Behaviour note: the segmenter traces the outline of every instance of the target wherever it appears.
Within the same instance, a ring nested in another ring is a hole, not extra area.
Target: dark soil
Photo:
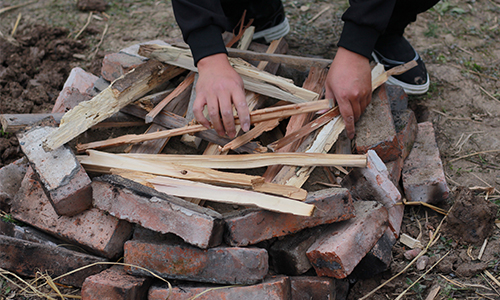
[[[50,112],[58,95],[72,68],[71,63],[75,63],[79,60],[74,58],[74,54],[82,53],[86,47],[83,42],[67,38],[68,29],[40,26],[35,26],[24,33],[17,35],[17,45],[0,38],[0,114],[14,114],[45,113]],[[0,139],[0,167],[13,161],[21,156],[19,147],[16,138],[10,134],[2,132]]]

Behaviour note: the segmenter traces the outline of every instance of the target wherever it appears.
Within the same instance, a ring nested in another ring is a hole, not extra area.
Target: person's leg
[[[233,26],[236,26],[240,20],[245,10],[246,12],[245,22],[248,22],[248,20],[253,19],[252,26],[255,26],[255,30],[254,39],[263,38],[268,42],[286,35],[289,30],[288,20],[286,18],[281,0],[221,0],[222,7],[226,15]]]
[[[389,79],[388,83],[402,86],[408,94],[422,94],[428,91],[429,84],[429,79],[425,65],[418,54],[407,40],[403,36],[405,28],[412,22],[416,20],[418,14],[429,9],[440,0],[426,0],[418,1],[400,0],[397,1],[386,31],[380,36],[376,43],[373,55],[376,61],[382,63],[388,68],[403,64],[412,60],[417,60],[418,66],[403,74],[398,76],[394,76]]]

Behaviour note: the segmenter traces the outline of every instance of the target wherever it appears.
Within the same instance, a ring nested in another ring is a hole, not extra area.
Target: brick
[[[408,157],[415,141],[418,129],[417,122],[414,112],[408,109],[406,110],[393,112],[394,122],[398,139],[400,144],[401,153],[401,157],[404,161]]]
[[[404,163],[404,162],[403,158],[399,158],[393,161],[385,163],[389,176],[389,178],[393,184],[397,187],[398,187],[400,183],[401,175]]]
[[[10,201],[15,195],[18,191],[21,185],[21,182],[25,175],[28,166],[28,162],[26,158],[21,158],[1,168],[0,169],[0,209],[8,212],[10,207]]]
[[[404,216],[404,212],[405,206],[401,203],[403,202],[399,202],[399,203],[388,209],[389,227],[391,231],[392,231],[395,238],[399,238],[401,227],[402,221]]]
[[[390,264],[392,260],[392,248],[397,241],[392,232],[388,227],[385,232],[375,245],[360,262],[355,268],[351,274],[349,278],[358,279],[367,279],[372,277],[376,275],[389,269]]]
[[[39,182],[33,179],[32,172],[30,168],[22,182],[20,190],[12,204],[12,214],[14,218],[29,224],[41,230],[71,243],[75,243],[93,253],[110,258],[114,258],[122,253],[124,243],[130,236],[133,228],[131,224],[125,221],[120,220],[97,209],[93,208],[72,217],[60,216],[56,213],[43,191]]]
[[[107,55],[103,58],[101,72],[102,77],[108,81],[112,82],[132,69],[135,68],[144,63],[143,59],[124,53],[112,53]]]
[[[369,150],[367,153],[367,164],[366,168],[355,168],[349,172],[349,174],[345,176],[341,183],[342,186],[348,189],[354,200],[363,200],[378,201],[388,208],[389,208],[401,201],[401,195],[394,183],[390,180],[388,171],[385,165],[373,150]]]
[[[163,233],[173,233],[180,237],[186,242],[201,248],[215,247],[222,242],[223,228],[222,215],[212,210],[193,204],[182,199],[157,192],[153,189],[118,176],[105,176],[94,179],[93,186],[94,207],[109,212],[112,216],[138,224],[146,228]]]
[[[356,124],[356,134],[355,143],[357,153],[367,153],[368,150],[375,150],[381,159],[385,162],[394,160],[401,156],[400,144],[396,132],[391,111],[389,100],[384,96],[386,87],[383,85],[373,93],[371,103],[367,107],[359,120]]]
[[[361,260],[373,247],[386,230],[388,222],[388,218],[387,211],[384,206],[379,203],[371,201],[357,201],[354,203],[356,211],[356,217],[347,221],[335,224],[328,225],[328,229],[320,235],[314,244],[307,250],[306,254],[314,268],[318,276],[334,277],[339,279],[347,277]]]
[[[324,231],[325,226],[320,226],[303,230],[295,234],[287,236],[274,242],[272,246],[270,247],[269,252],[273,268],[277,273],[289,275],[301,275],[307,272],[312,267],[306,255],[306,252],[309,248],[316,240],[319,235]]]
[[[414,145],[410,154],[404,164],[402,174],[403,186],[406,197],[408,201],[419,201],[427,203],[438,203],[443,200],[448,198],[449,194],[449,189],[447,185],[438,147],[435,138],[434,129],[431,122],[418,123],[418,133]]]
[[[380,95],[383,97],[387,97],[390,103],[391,110],[394,114],[395,111],[403,111],[407,109],[408,107],[408,97],[404,90],[401,86],[386,84],[385,85],[385,96],[384,94]]]
[[[221,286],[203,286],[191,284],[186,284],[174,286],[171,290],[171,295],[169,299],[191,299],[208,300],[214,299],[223,300],[241,299],[250,300],[287,300],[292,299],[290,295],[290,279],[285,276],[277,276],[276,277],[266,278],[262,283],[246,286],[226,287],[226,288],[213,289]],[[165,300],[170,294],[169,286],[152,286],[148,295],[148,300]]]
[[[91,98],[87,91],[92,89],[95,81],[97,81],[98,77],[78,67],[74,67],[71,71],[56,101],[52,110],[52,113],[63,113],[72,108],[82,101],[88,100]]]
[[[59,215],[72,216],[84,211],[92,206],[92,199],[91,180],[70,149],[66,146],[62,146],[50,152],[46,152],[42,147],[42,143],[46,136],[56,130],[56,127],[35,127],[23,132],[17,134],[21,148],[28,159],[36,175],[55,210]]]
[[[105,270],[98,274],[87,277],[84,281],[81,292],[82,300],[138,300],[147,299],[148,291],[152,281],[152,279],[147,277],[139,277],[127,274],[122,265],[115,265],[109,269]]]
[[[265,249],[257,248],[217,247],[204,250],[173,239],[166,239],[162,241],[156,240],[133,240],[126,242],[124,248],[125,252],[124,257],[125,263],[135,265],[149,270],[164,278],[171,279],[177,279],[220,284],[254,284],[262,280],[268,272],[268,254]],[[126,271],[131,274],[149,276],[149,273],[141,269],[125,266]]]
[[[31,277],[35,277],[37,272],[47,272],[54,279],[59,276],[79,268],[91,264],[105,261],[105,259],[98,257],[69,250],[62,247],[51,246],[0,235],[0,267],[22,276]],[[95,265],[57,280],[57,282],[72,286],[81,287],[85,278],[91,275],[96,274],[109,266],[103,265]]]
[[[303,229],[325,224],[342,221],[354,217],[354,209],[351,197],[347,189],[339,189],[334,188],[323,190],[309,194],[305,202],[316,205],[313,215],[309,217],[299,216],[288,214],[283,214],[257,209],[252,209],[246,210],[229,215],[225,217],[226,227],[225,242],[230,245],[235,246],[243,246],[256,243],[276,237],[280,237],[286,235],[297,232]]]
[[[325,277],[309,276],[290,276],[291,292],[291,300],[308,300],[312,299],[317,300],[326,300],[337,299],[337,285],[342,285],[342,283],[338,284],[341,280],[330,278]]]
[[[27,226],[22,227],[10,222],[4,221],[0,219],[0,235],[3,235],[23,240],[37,243],[44,244],[50,246],[56,246],[63,243],[61,241],[42,232],[34,228]]]

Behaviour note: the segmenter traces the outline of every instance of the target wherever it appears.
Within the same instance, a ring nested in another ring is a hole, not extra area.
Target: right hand
[[[229,62],[225,53],[219,53],[200,59],[197,65],[199,76],[196,86],[196,98],[193,107],[193,113],[198,122],[207,128],[211,128],[211,123],[216,132],[221,136],[227,134],[230,138],[234,138],[236,134],[233,111],[233,103],[238,114],[243,131],[248,131],[250,127],[250,118],[248,106],[246,100],[243,81],[239,74],[233,69]],[[204,116],[203,111],[206,105],[210,121]]]

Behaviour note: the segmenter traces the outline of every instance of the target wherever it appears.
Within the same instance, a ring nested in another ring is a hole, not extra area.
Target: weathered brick
[[[83,284],[81,292],[82,300],[140,300],[147,299],[148,290],[152,281],[151,278],[145,277],[139,277],[127,274],[122,265],[115,265],[109,269],[105,270],[98,274],[86,278]]]
[[[414,112],[408,109],[406,110],[393,112],[394,122],[398,139],[400,144],[401,151],[401,157],[404,161],[410,153],[416,138],[418,129],[417,125],[417,121]]]
[[[175,286],[171,289],[171,294],[168,286],[152,286],[149,292],[148,300],[164,300],[170,295],[171,299],[191,299],[208,300],[216,299],[221,300],[243,299],[248,300],[287,300],[292,299],[290,295],[290,282],[289,277],[281,276],[267,278],[261,283],[253,285],[221,288],[218,286],[203,286],[191,284],[186,284]]]
[[[401,195],[396,187],[388,177],[389,175],[388,171],[385,165],[373,150],[369,150],[367,153],[367,164],[366,168],[354,168],[349,173],[342,181],[341,185],[349,190],[354,200],[369,200],[378,201],[388,208],[401,201]]]
[[[388,209],[389,227],[389,228],[392,232],[394,236],[394,238],[399,238],[399,236],[401,228],[402,221],[403,219],[405,206],[401,203],[403,202],[401,200],[399,203]]]
[[[102,62],[101,74],[103,78],[107,80],[112,82],[132,69],[144,63],[144,60],[135,56],[124,53],[112,53],[105,56]]]
[[[266,249],[254,248],[217,247],[204,250],[172,239],[166,239],[162,241],[154,240],[150,241],[142,240],[133,240],[126,242],[124,248],[125,252],[124,257],[125,263],[135,265],[149,270],[164,278],[223,284],[255,284],[264,278],[268,271],[268,255]],[[125,266],[125,268],[129,274],[151,276],[148,272],[137,268]]]
[[[34,228],[27,226],[22,227],[10,222],[4,221],[0,219],[0,235],[3,235],[23,240],[52,246],[56,246],[63,243],[61,241],[38,230]]]
[[[33,173],[30,168],[22,182],[19,192],[14,199],[12,205],[12,214],[14,218],[29,224],[48,233],[59,237],[64,240],[75,243],[92,252],[112,259],[122,253],[125,241],[130,237],[132,229],[132,225],[125,221],[120,220],[101,211],[95,208],[90,209],[72,217],[60,216],[56,213],[43,191],[39,182],[32,178]]]
[[[392,248],[397,240],[394,236],[391,230],[388,227],[385,232],[375,245],[358,264],[348,278],[361,279],[367,279],[387,270],[389,267],[392,260]]]
[[[403,88],[397,85],[385,84],[385,95],[380,95],[383,97],[387,97],[390,103],[391,111],[395,112],[396,111],[403,111],[407,109],[408,107],[408,97]]]
[[[305,201],[307,203],[314,204],[316,208],[312,216],[308,217],[277,213],[258,209],[251,209],[233,213],[225,217],[226,227],[225,242],[230,245],[235,246],[243,246],[260,242],[275,237],[279,237],[300,231],[305,228],[342,221],[354,217],[354,209],[351,197],[349,193],[346,189],[340,189],[332,188],[310,193]]]
[[[88,100],[91,98],[87,91],[92,89],[94,82],[97,81],[98,77],[78,67],[74,67],[71,71],[56,101],[52,110],[52,113],[63,113],[72,108],[82,101]]]
[[[173,233],[180,237],[186,242],[202,248],[214,247],[220,244],[222,240],[223,230],[222,215],[214,211],[166,194],[160,193],[153,189],[118,176],[105,176],[94,179],[93,188],[94,206],[120,219],[139,224],[146,228],[163,233]]]
[[[292,235],[286,236],[274,242],[272,246],[270,247],[269,252],[273,267],[275,271],[281,274],[292,275],[300,275],[306,273],[312,267],[306,255],[306,252],[309,248],[316,240],[319,235],[326,229],[325,225],[312,228],[306,229]]]
[[[403,185],[405,194],[408,201],[419,201],[427,203],[437,203],[449,197],[449,189],[447,185],[442,163],[440,156],[438,147],[435,138],[434,129],[431,122],[418,123],[418,134],[411,152],[404,164],[402,175]]]
[[[398,187],[400,182],[402,170],[403,169],[404,161],[402,158],[399,158],[393,161],[385,163],[389,176],[389,178],[393,183],[396,187]]]
[[[92,199],[91,180],[70,149],[66,146],[62,146],[52,151],[47,152],[42,148],[42,144],[46,136],[58,128],[45,126],[47,127],[35,127],[23,132],[17,134],[21,148],[30,162],[30,164],[55,210],[59,215],[72,216],[84,211],[92,206]]]
[[[330,278],[325,277],[309,276],[290,276],[291,290],[291,300],[330,300],[337,299],[337,285],[341,286],[342,284],[341,280]]]
[[[12,163],[0,168],[0,209],[8,212],[10,208],[10,201],[15,195],[18,191],[21,185],[21,182],[25,175],[28,166],[28,162],[26,158],[22,158],[17,160]]]
[[[306,254],[318,275],[341,279],[349,275],[365,255],[370,251],[387,228],[388,220],[388,216],[387,211],[384,206],[379,203],[371,201],[357,201],[354,203],[356,211],[356,217],[347,221],[335,224],[328,225],[327,230],[321,234],[313,245],[307,250]]]
[[[51,246],[0,235],[0,267],[22,276],[35,277],[37,272],[49,273],[53,279],[74,270],[91,264],[105,261],[105,259],[98,257],[69,250],[61,247]],[[89,276],[98,273],[109,266],[103,265],[95,265],[61,278],[56,281],[68,285],[81,287],[85,278]]]
[[[359,120],[356,124],[356,139],[355,137],[356,151],[359,153],[365,153],[370,149],[375,150],[381,159],[385,162],[394,160],[401,156],[400,144],[396,132],[390,106],[389,101],[385,95],[385,84],[373,93],[371,103],[367,107]]]

